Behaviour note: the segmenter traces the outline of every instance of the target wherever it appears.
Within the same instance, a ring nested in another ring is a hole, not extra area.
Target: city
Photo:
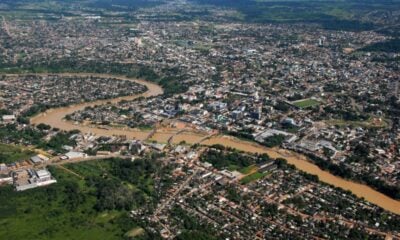
[[[240,12],[233,3],[230,7],[203,5],[202,1],[147,1],[117,6],[56,3],[60,10],[42,10],[50,7],[37,1],[38,10],[20,0],[22,5],[0,4],[0,12],[4,13],[0,30],[0,186],[0,226],[0,239],[97,239],[101,236],[108,239],[400,239],[400,79],[398,38],[391,21],[372,17],[369,21],[379,27],[369,29],[364,22],[357,30],[333,25],[329,28],[316,22],[259,22],[242,17],[253,5]],[[24,231],[16,231],[17,226],[24,226]],[[40,219],[47,219],[52,224],[46,224]],[[29,227],[28,221],[38,221]]]

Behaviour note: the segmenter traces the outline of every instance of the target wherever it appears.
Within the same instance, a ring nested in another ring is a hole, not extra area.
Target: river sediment
[[[362,198],[389,211],[400,215],[400,201],[391,198],[377,191],[366,185],[343,179],[321,169],[310,161],[303,155],[283,149],[275,148],[267,148],[253,142],[244,141],[228,136],[215,136],[204,140],[201,144],[208,145],[219,144],[243,151],[254,153],[266,153],[273,158],[283,158],[300,170],[318,176],[321,181],[339,188],[350,191],[357,196]],[[65,115],[84,109],[85,107],[106,104],[109,102],[116,103],[122,100],[133,100],[140,97],[150,97],[159,95],[163,93],[162,87],[147,81],[118,76],[102,74],[67,74],[60,74],[60,75],[73,76],[90,76],[106,77],[132,81],[146,86],[148,91],[144,93],[107,100],[98,100],[93,102],[76,104],[66,107],[51,109],[34,117],[30,120],[32,124],[38,124],[43,123],[67,131],[77,129],[84,133],[91,133],[104,136],[116,136],[120,135],[125,136],[129,139],[136,139],[143,140],[148,138],[152,130],[128,129],[105,129],[75,124],[64,119]],[[176,135],[172,139],[172,143],[177,143],[184,141],[189,144],[198,143],[204,136],[196,132],[191,133],[189,130]],[[151,136],[151,140],[163,142],[170,138],[173,132],[160,132]]]

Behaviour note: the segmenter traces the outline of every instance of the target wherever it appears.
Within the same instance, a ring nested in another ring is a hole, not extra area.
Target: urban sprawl
[[[75,164],[89,164],[115,158],[134,165],[151,155],[159,170],[152,175],[158,198],[155,203],[144,197],[141,206],[129,209],[129,218],[139,223],[145,231],[165,239],[173,239],[189,229],[228,239],[400,239],[400,209],[396,212],[390,211],[339,187],[324,183],[318,177],[295,168],[284,156],[305,156],[307,160],[325,171],[349,181],[364,184],[398,202],[400,198],[400,71],[396,62],[381,60],[400,57],[394,53],[371,52],[362,50],[368,45],[387,40],[388,36],[371,31],[348,32],[322,29],[313,24],[268,24],[197,21],[149,21],[158,13],[166,10],[162,6],[139,11],[138,21],[132,24],[121,23],[118,15],[104,17],[95,15],[65,16],[56,21],[2,21],[0,32],[0,62],[3,72],[0,76],[0,143],[28,149],[29,157],[3,163],[0,153],[0,184],[12,184],[18,192],[38,187],[59,184],[51,170],[55,167],[80,176],[71,166]],[[163,94],[145,95],[150,88],[132,79],[143,79],[163,87]],[[87,104],[57,119],[50,119],[56,108]],[[238,143],[252,141],[248,146],[259,146],[265,153],[236,148],[232,141]],[[32,117],[49,118],[49,122],[33,124]],[[58,121],[69,128],[53,126],[52,121]],[[272,156],[268,151],[279,153],[279,157]],[[232,14],[227,10],[221,10],[220,14]]]

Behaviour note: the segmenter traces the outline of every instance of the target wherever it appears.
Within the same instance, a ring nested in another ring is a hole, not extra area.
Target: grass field
[[[317,106],[321,103],[319,101],[312,99],[303,99],[305,100],[301,100],[293,102],[291,103],[297,107],[305,109],[304,108],[314,107],[312,106]]]
[[[249,175],[241,179],[240,182],[243,184],[247,184],[251,182],[255,181],[262,178],[268,174],[257,172],[254,173]]]
[[[108,239],[123,239],[133,235],[147,234],[128,217],[128,211],[124,209],[116,209],[100,210],[95,207],[99,200],[98,192],[90,179],[97,176],[105,180],[102,184],[112,184],[123,182],[118,175],[114,173],[113,162],[118,160],[109,160],[84,162],[76,164],[66,165],[67,168],[86,177],[82,179],[60,168],[52,167],[50,170],[58,182],[47,187],[38,188],[21,192],[15,192],[11,186],[0,187],[0,239],[24,240],[29,239],[83,239],[87,240]],[[141,175],[144,182],[148,181],[149,176]],[[139,190],[135,189],[135,195],[140,195]],[[102,188],[104,192],[109,189]],[[145,175],[147,170],[142,170]],[[134,187],[134,184],[129,184]]]
[[[35,152],[28,150],[27,150],[22,147],[16,146],[14,145],[0,144],[0,163],[11,163],[22,160],[26,160],[30,158],[31,156],[35,155]]]
[[[240,173],[244,174],[248,174],[257,169],[257,166],[253,165],[249,165],[251,166],[245,167],[239,170]]]

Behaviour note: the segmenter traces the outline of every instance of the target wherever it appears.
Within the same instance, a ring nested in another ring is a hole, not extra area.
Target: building
[[[52,176],[50,172],[46,169],[38,170],[30,169],[26,169],[28,170],[19,170],[12,173],[12,180],[17,191],[22,191],[38,187],[45,186],[52,184],[57,182]]]
[[[49,160],[49,158],[41,154],[37,154],[39,155],[32,156],[30,159],[31,162],[35,164],[39,164],[43,162],[45,162]]]
[[[3,115],[2,117],[2,121],[5,123],[10,123],[15,122],[16,118],[16,116],[14,115]]]
[[[42,159],[40,157],[36,156],[32,156],[30,159],[30,161],[34,164],[38,164],[42,163]]]
[[[71,151],[65,154],[65,156],[69,159],[73,159],[82,158],[86,157],[86,154],[81,152],[77,152]]]
[[[1,163],[0,166],[0,171],[6,171],[8,168],[5,163]]]

